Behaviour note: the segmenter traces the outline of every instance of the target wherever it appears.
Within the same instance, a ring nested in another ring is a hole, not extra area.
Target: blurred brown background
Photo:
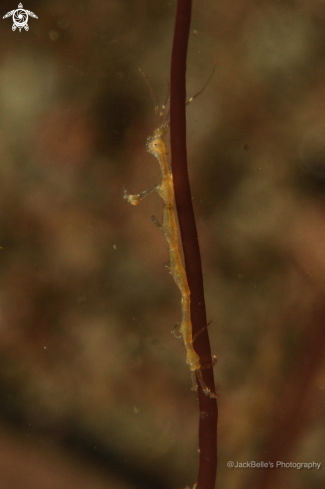
[[[153,103],[137,67],[146,72],[161,104],[167,89],[176,1],[144,0],[24,1],[24,6],[39,17],[29,19],[29,32],[11,32],[12,18],[1,20],[0,120],[0,489],[103,489],[181,489],[196,482],[198,409],[182,344],[169,333],[180,318],[180,294],[162,264],[167,261],[166,243],[149,217],[154,213],[160,220],[162,204],[158,196],[152,196],[135,209],[122,199],[124,187],[137,193],[159,181],[158,162],[146,152],[145,141],[154,128]],[[324,469],[228,470],[227,461],[262,461],[325,462],[325,362],[325,4],[319,0],[219,0],[194,2],[188,65],[188,96],[201,89],[216,63],[216,71],[205,92],[187,108],[189,169],[202,254],[212,352],[219,357],[215,372],[219,395],[219,487],[223,489],[268,488],[324,488]],[[1,1],[1,16],[17,7],[18,0]]]

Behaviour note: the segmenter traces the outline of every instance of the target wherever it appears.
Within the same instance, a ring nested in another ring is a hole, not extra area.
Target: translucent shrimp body
[[[139,194],[131,195],[125,191],[124,198],[133,205],[137,205],[149,194],[156,190],[164,202],[162,224],[159,224],[157,220],[153,216],[153,220],[162,231],[168,244],[169,254],[169,271],[180,291],[181,295],[181,302],[182,314],[180,330],[184,343],[186,351],[186,362],[189,366],[191,371],[196,374],[206,395],[213,397],[217,397],[206,385],[203,381],[199,357],[193,347],[193,338],[190,308],[190,291],[180,252],[178,240],[178,229],[176,216],[174,192],[173,177],[168,163],[166,147],[163,137],[169,127],[165,123],[161,127],[157,128],[147,142],[147,150],[156,157],[159,163],[162,178],[160,184],[157,184]]]
[[[182,317],[180,329],[186,350],[186,362],[192,371],[200,369],[199,357],[193,348],[192,336],[192,326],[190,312],[190,292],[185,271],[181,257],[178,242],[178,230],[175,212],[174,195],[173,179],[167,159],[167,154],[165,142],[162,138],[163,134],[163,130],[157,129],[152,137],[148,140],[147,147],[148,151],[156,157],[160,166],[162,177],[161,183],[155,189],[164,201],[163,218],[161,228],[168,244],[169,252],[169,270],[175,281],[181,293]]]

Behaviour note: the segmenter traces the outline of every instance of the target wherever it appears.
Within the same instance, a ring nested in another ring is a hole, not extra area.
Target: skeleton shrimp
[[[164,123],[154,130],[153,135],[147,139],[147,150],[158,159],[161,172],[161,182],[138,194],[128,194],[126,190],[124,192],[124,197],[131,205],[137,205],[146,197],[154,191],[156,191],[164,201],[162,225],[159,223],[155,217],[151,218],[163,233],[168,244],[169,254],[169,262],[168,269],[181,293],[181,307],[182,311],[181,320],[180,331],[186,350],[186,361],[194,378],[195,389],[197,389],[194,372],[200,383],[205,394],[213,398],[218,397],[208,387],[203,380],[199,356],[195,351],[193,347],[193,338],[190,308],[190,291],[185,270],[183,264],[178,242],[178,229],[176,217],[174,193],[173,177],[168,163],[166,147],[163,137],[168,129],[168,124]],[[164,105],[160,114],[162,114],[165,107]],[[215,356],[212,364],[215,364]]]

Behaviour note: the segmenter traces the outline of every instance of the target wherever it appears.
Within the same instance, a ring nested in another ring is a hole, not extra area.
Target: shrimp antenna
[[[168,80],[167,81],[167,89],[165,98],[159,114],[160,121],[160,126],[163,125],[169,126],[168,125],[170,124],[168,122],[164,122],[164,120],[168,119],[170,110],[169,109],[166,113],[166,109],[170,96],[170,84]]]
[[[169,110],[167,113],[166,111],[166,107],[168,103],[170,95],[170,85],[168,81],[167,84],[167,89],[165,99],[163,104],[160,109],[153,89],[149,79],[147,75],[139,68],[139,70],[142,76],[143,76],[148,88],[151,96],[151,98],[154,104],[155,115],[155,119],[156,127],[167,126],[169,124],[164,122],[164,119],[167,119],[169,115]]]
[[[154,106],[156,127],[163,127],[167,129],[169,125],[169,120],[170,109],[166,110],[170,95],[170,85],[167,80],[167,90],[164,102],[160,110],[157,100],[156,96],[149,79],[147,75],[143,71],[141,68],[138,68],[145,81],[150,93]],[[196,98],[205,90],[214,74],[217,65],[215,65],[210,75],[205,83],[201,89],[193,96],[186,101],[186,106],[192,102]]]
[[[157,125],[160,117],[159,108],[155,94],[151,84],[147,75],[139,68],[138,68],[145,81],[150,93],[152,101],[153,101],[155,114],[155,121]]]
[[[193,96],[186,102],[186,106],[189,104],[196,98],[205,90],[214,74],[216,67],[216,65],[215,65],[210,75],[202,88]]]
[[[185,105],[187,106],[189,104],[196,98],[205,90],[214,74],[216,68],[216,64],[204,85],[196,94],[186,101]],[[159,115],[161,117],[164,113],[169,98],[170,86],[168,82],[167,98],[166,96],[166,99],[164,105],[163,105]],[[169,119],[170,109],[168,109],[168,110],[165,114],[165,119]],[[163,123],[167,126],[170,124],[167,122]]]

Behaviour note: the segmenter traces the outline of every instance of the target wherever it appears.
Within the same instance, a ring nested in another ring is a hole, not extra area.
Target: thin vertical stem
[[[191,316],[194,335],[207,326],[201,259],[197,232],[187,168],[186,127],[186,115],[185,111],[186,95],[186,61],[191,18],[192,0],[178,0],[172,53],[171,72],[170,132],[171,142],[171,156],[176,204],[184,253],[186,273],[191,294]],[[214,489],[217,469],[217,421],[218,413],[216,399],[211,398],[203,393],[200,383],[198,383],[199,407],[200,411],[199,422],[199,440],[200,456],[197,489]],[[211,351],[207,328],[197,336],[193,346],[200,358],[200,365],[205,366],[212,365]],[[202,370],[204,380],[207,386],[214,392],[214,377],[212,367]]]

